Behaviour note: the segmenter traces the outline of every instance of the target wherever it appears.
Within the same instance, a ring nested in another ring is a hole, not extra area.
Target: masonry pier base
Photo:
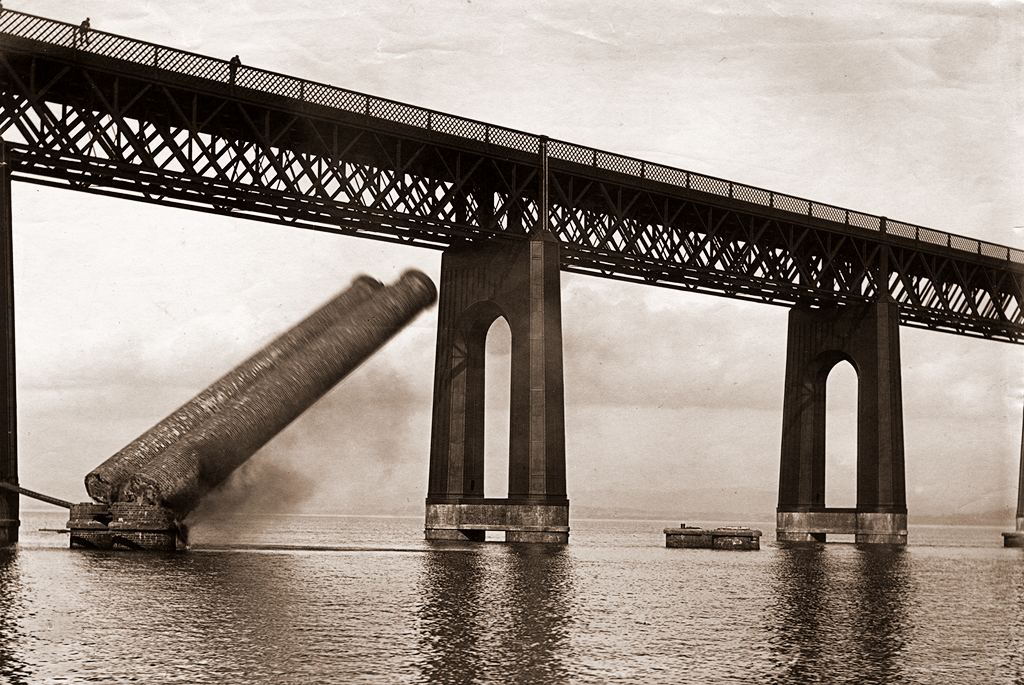
[[[827,542],[827,534],[851,534],[855,536],[855,542],[865,544],[884,544],[905,545],[907,541],[907,513],[875,512],[865,512],[850,508],[826,508],[818,511],[797,512],[793,511],[778,511],[777,516],[777,542]]]
[[[1017,517],[1015,531],[1002,533],[1004,543],[1004,547],[1017,548],[1024,548],[1024,519]]]
[[[505,531],[505,542],[519,542],[564,544],[568,542],[569,529],[568,520],[568,500],[561,504],[545,503],[541,504],[509,499],[483,499],[475,502],[467,501],[459,503],[428,503],[426,507],[425,537],[429,540],[460,540],[483,541],[487,531]]]
[[[667,528],[663,530],[666,536],[666,547],[671,548],[734,550],[760,550],[760,543],[761,531],[745,527],[723,527],[712,529],[704,529],[697,527],[689,527],[684,524],[678,528]]]
[[[108,504],[86,502],[70,506],[70,517],[67,525],[70,533],[70,548],[172,551],[176,549],[179,531],[173,512],[162,507],[123,502]]]

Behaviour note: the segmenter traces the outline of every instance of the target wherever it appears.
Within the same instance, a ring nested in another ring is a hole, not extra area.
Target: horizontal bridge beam
[[[561,242],[563,270],[778,305],[832,306],[868,302],[887,295],[899,303],[901,324],[1021,344],[1024,340],[1024,250],[988,243],[567,143],[508,129],[244,66],[232,73],[227,62],[92,30],[86,44],[74,26],[12,11],[0,12],[0,135],[9,143],[15,180],[435,249],[463,241],[522,241],[538,228],[541,214],[541,149],[548,153],[548,227]]]

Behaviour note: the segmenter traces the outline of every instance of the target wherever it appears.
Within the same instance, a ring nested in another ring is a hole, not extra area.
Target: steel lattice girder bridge
[[[866,303],[887,293],[899,304],[901,324],[1024,344],[1024,250],[1006,247],[542,137],[195,54],[12,11],[0,13],[0,135],[9,143],[13,179],[289,225],[438,249],[463,241],[524,240],[539,226],[547,225],[560,242],[562,270],[788,306]]]

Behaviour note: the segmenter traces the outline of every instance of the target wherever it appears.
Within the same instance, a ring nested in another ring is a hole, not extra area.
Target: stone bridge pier
[[[854,534],[858,543],[907,544],[907,525],[898,304],[885,297],[869,305],[813,309],[797,307],[790,311],[789,320],[777,526],[778,541],[825,541],[827,534]],[[857,372],[858,386],[857,432],[857,506],[853,509],[827,508],[825,501],[825,404],[827,375],[838,362],[849,361]]]
[[[1015,530],[1011,532],[1003,533],[1004,543],[1004,547],[1024,547],[1024,429],[1022,429],[1022,436],[1019,471],[1018,494],[1016,512],[1016,521]]]
[[[14,296],[11,189],[11,170],[6,145],[0,140],[0,481],[18,486],[14,338]],[[0,547],[17,544],[19,535],[19,495],[15,492],[0,488]]]
[[[425,527],[427,540],[484,540],[486,531],[505,531],[507,542],[567,543],[569,502],[566,495],[564,403],[560,300],[559,244],[549,232],[541,231],[522,243],[448,248],[442,258],[428,490]],[[504,317],[511,331],[511,372],[508,498],[484,498],[484,365],[486,331],[498,317]]]

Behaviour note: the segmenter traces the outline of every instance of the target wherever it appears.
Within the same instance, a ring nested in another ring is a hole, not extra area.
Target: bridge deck
[[[388,100],[242,65],[233,74],[229,62],[98,31],[83,35],[77,26],[8,10],[0,13],[0,133],[12,149],[14,179],[303,227],[440,249],[460,240],[521,240],[545,224],[560,240],[565,270],[789,306],[867,302],[886,293],[900,303],[901,324],[1024,344],[1024,250],[910,224]]]

